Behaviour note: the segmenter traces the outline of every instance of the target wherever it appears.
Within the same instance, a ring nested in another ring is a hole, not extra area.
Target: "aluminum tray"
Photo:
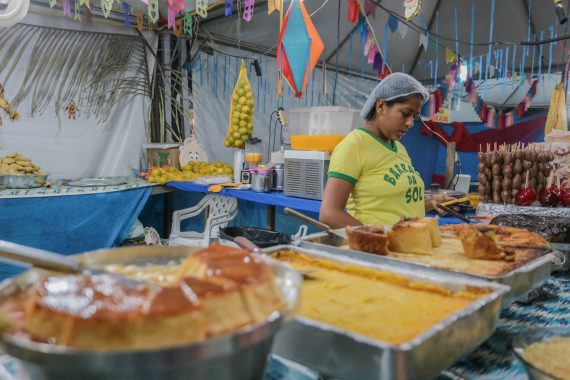
[[[14,174],[10,175],[0,175],[0,188],[17,189],[25,189],[32,188],[41,187],[46,185],[47,175],[18,174]]]
[[[306,236],[301,242],[301,246],[314,249],[327,251],[335,254],[358,259],[371,263],[386,264],[407,269],[420,268],[428,268],[441,274],[452,273],[460,276],[489,281],[509,286],[510,290],[508,294],[503,297],[503,308],[516,301],[524,301],[528,299],[531,294],[545,283],[552,271],[552,266],[555,259],[550,249],[545,249],[543,255],[504,275],[500,276],[492,276],[471,274],[433,266],[427,264],[412,262],[386,256],[372,254],[340,247],[348,242],[331,239],[327,233],[317,233]]]
[[[180,380],[189,378],[202,380],[221,379],[241,380],[260,379],[270,350],[274,335],[291,316],[296,307],[299,291],[302,281],[300,275],[287,265],[267,257],[262,257],[274,272],[277,284],[283,293],[287,303],[286,309],[280,314],[276,312],[265,323],[247,327],[232,334],[198,343],[162,349],[107,351],[88,351],[34,342],[5,333],[0,341],[4,351],[20,360],[32,379],[75,379],[80,380],[101,379],[122,380],[157,379]],[[173,260],[180,260],[198,249],[185,247],[128,247],[89,253],[75,256],[79,259],[91,265],[114,263],[125,263],[139,265],[151,263],[163,263]],[[42,274],[49,273],[33,269],[0,284],[0,303],[13,293],[29,286],[37,281]]]
[[[378,341],[304,317],[297,317],[277,334],[272,348],[272,352],[316,369],[327,375],[343,379],[378,379],[389,380],[434,378],[442,371],[473,350],[493,333],[497,322],[503,295],[509,291],[508,286],[464,277],[457,277],[450,273],[435,272],[427,268],[408,268],[395,266],[388,262],[373,262],[357,257],[352,258],[344,255],[289,245],[266,248],[263,252],[270,253],[285,249],[294,250],[312,256],[347,264],[359,265],[396,273],[415,280],[431,283],[456,291],[463,289],[467,286],[474,286],[493,290],[488,295],[474,302],[464,309],[450,316],[407,343],[397,345]]]

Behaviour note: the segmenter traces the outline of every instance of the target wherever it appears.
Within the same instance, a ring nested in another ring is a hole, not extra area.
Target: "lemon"
[[[253,107],[254,103],[253,99],[247,99],[246,101],[246,105],[251,106],[249,107]]]
[[[247,91],[245,95],[246,99],[253,99],[253,93],[251,91]]]
[[[237,101],[239,98],[240,97],[236,94],[235,93],[232,97],[233,101]]]
[[[229,140],[227,141],[231,144],[234,144],[235,139],[234,139],[233,135],[229,135],[227,139]]]
[[[245,92],[242,88],[238,88],[237,93],[237,95],[241,96],[240,97],[244,95],[245,93]]]
[[[247,122],[243,120],[241,122],[240,120],[239,127],[247,127]]]
[[[233,136],[235,139],[239,139],[240,137],[240,133],[238,132],[233,132]]]
[[[242,142],[243,141],[246,141],[249,137],[247,134],[243,134],[241,137]]]
[[[246,104],[247,99],[243,96],[239,98],[238,102],[241,106],[242,105]]]
[[[242,106],[243,105],[239,104],[239,100],[237,105],[236,103],[235,106],[234,106],[237,111],[241,111],[242,107]]]
[[[247,127],[242,127],[240,128],[239,129],[239,133],[243,135],[243,134],[247,134],[248,132],[248,131]]]
[[[249,121],[247,124],[247,126],[249,129],[253,129],[254,126],[253,121]]]
[[[244,113],[248,113],[252,110],[251,109],[248,105],[244,105],[241,109],[242,114]]]
[[[235,139],[234,146],[239,147],[241,147],[242,143],[242,140],[238,139],[236,141]]]
[[[251,91],[251,86],[249,84],[245,84],[243,87],[244,91],[249,92],[247,91]]]
[[[249,118],[249,115],[245,113],[241,113],[239,117],[240,120],[245,120],[246,122]]]
[[[239,118],[240,114],[240,112],[238,111],[234,111],[232,115],[233,118]]]

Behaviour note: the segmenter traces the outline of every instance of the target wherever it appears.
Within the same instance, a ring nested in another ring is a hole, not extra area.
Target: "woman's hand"
[[[445,193],[441,193],[443,194],[438,194],[425,201],[425,211],[426,213],[431,211],[435,209],[435,203],[440,203],[454,200],[455,198],[449,196]]]

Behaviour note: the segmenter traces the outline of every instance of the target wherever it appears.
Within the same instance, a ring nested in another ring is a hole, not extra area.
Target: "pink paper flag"
[[[371,0],[365,0],[364,7],[365,13],[372,15],[375,19],[376,9],[376,4]]]
[[[63,0],[63,12],[65,16],[71,16],[71,13],[69,0]]]
[[[368,64],[373,64],[376,53],[378,50],[376,44],[373,44],[370,48],[368,54]]]
[[[184,2],[181,0],[168,0],[168,8],[172,10],[175,14],[183,10],[184,8]]]
[[[250,22],[253,16],[254,6],[254,1],[256,0],[245,0],[244,10],[244,14],[243,18],[244,20]]]
[[[168,8],[167,15],[168,28],[170,29],[174,29],[176,25],[176,19],[175,14],[171,8]]]

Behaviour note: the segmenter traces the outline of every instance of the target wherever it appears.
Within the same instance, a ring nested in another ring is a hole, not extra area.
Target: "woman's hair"
[[[422,95],[418,93],[414,93],[414,94],[409,95],[393,99],[389,101],[385,101],[385,102],[388,107],[392,107],[395,104],[400,103],[404,103],[410,99],[414,97],[416,97],[422,100],[423,102],[423,99]],[[375,118],[376,112],[376,106],[374,106],[364,120],[369,121]],[[380,99],[376,99],[376,101],[378,100]]]

